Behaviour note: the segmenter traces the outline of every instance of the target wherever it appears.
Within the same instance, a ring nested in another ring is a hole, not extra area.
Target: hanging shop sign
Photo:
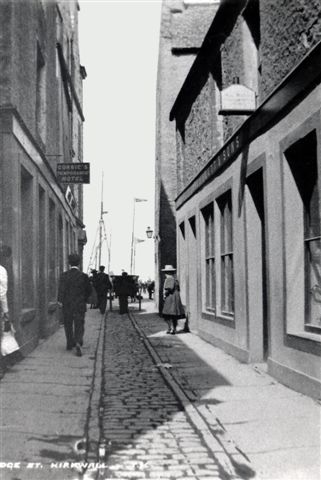
[[[256,108],[256,96],[255,91],[243,85],[237,84],[233,84],[221,91],[221,97],[220,114],[241,115],[248,115],[254,112]]]
[[[80,163],[57,163],[57,180],[59,183],[76,184],[90,184],[90,163],[78,162]]]

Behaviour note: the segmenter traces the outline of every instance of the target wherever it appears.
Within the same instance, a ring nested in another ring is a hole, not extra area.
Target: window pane
[[[226,311],[226,272],[225,257],[222,257],[221,260],[221,309],[224,311]]]
[[[56,240],[55,217],[55,205],[53,201],[49,199],[49,260],[48,264],[49,270],[49,296],[52,301],[56,296],[56,270],[55,272],[56,264]]]
[[[229,194],[229,198],[226,207],[226,251],[232,252],[232,220],[231,203],[231,199]]]
[[[320,236],[321,232],[321,228],[320,227],[321,223],[320,219],[319,200],[319,194],[317,186],[317,176],[314,180],[315,182],[312,190],[308,205],[306,205],[305,226],[305,237],[307,238],[311,237]]]
[[[321,327],[321,239],[317,239],[309,242],[305,242],[306,246],[306,271],[307,273],[306,278],[306,308],[307,314],[306,323],[309,325],[317,326]]]
[[[221,308],[222,312],[234,313],[234,299],[233,276],[233,248],[232,237],[233,239],[232,230],[232,209],[231,192],[230,190],[218,199],[218,205],[221,213],[220,224],[221,232],[220,230],[221,246]]]
[[[213,308],[214,308],[215,305],[213,295],[214,276],[213,260],[212,258],[210,261],[210,276],[211,274],[210,283],[210,307]]]
[[[34,261],[33,258],[33,243],[35,239],[33,225],[33,178],[27,171],[22,168],[21,175],[21,242],[21,246],[23,254],[21,256],[21,288],[22,306],[24,309],[33,305],[33,285],[32,274]]]
[[[216,285],[215,278],[215,260],[214,257],[211,261],[211,294],[212,292],[211,305],[214,310],[216,306],[216,298],[215,285]]]
[[[228,268],[229,274],[228,272],[229,277],[228,302],[228,310],[230,313],[234,312],[234,292],[233,265],[233,255],[229,255],[228,258],[229,266],[228,264]]]
[[[205,226],[204,224],[205,244],[205,279],[206,283],[205,288],[205,307],[208,309],[215,309],[215,271],[214,264],[215,266],[214,251],[214,214],[213,203],[212,203],[202,210]]]
[[[211,279],[210,270],[210,264],[208,259],[206,262],[206,307],[209,307],[210,305],[210,277]]]
[[[225,205],[223,204],[221,207],[221,219],[220,226],[221,232],[220,230],[221,248],[221,253],[224,253],[225,251],[225,226],[224,209]]]
[[[215,243],[214,226],[214,216],[212,211],[211,222],[211,230],[210,234],[211,238],[211,256],[215,257]]]

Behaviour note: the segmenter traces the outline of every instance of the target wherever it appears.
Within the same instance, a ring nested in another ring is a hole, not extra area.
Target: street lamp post
[[[133,213],[132,231],[131,248],[131,255],[130,270],[130,274],[134,274],[135,264],[135,206],[136,202],[144,202],[148,201],[146,199],[134,198]]]

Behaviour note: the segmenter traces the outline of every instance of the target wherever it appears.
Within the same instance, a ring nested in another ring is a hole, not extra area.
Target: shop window
[[[38,193],[39,203],[39,216],[38,220],[39,224],[38,237],[38,251],[39,271],[39,275],[38,284],[40,287],[38,292],[40,312],[40,317],[41,327],[43,326],[46,318],[45,308],[46,300],[46,290],[43,285],[46,285],[46,197],[45,190],[39,185]]]
[[[203,216],[204,220],[205,230],[205,287],[206,291],[205,298],[205,302],[206,310],[215,311],[216,301],[216,290],[215,259],[215,252],[214,219],[214,209],[212,203],[205,207],[202,211]]]
[[[233,281],[234,283],[233,274],[233,241],[232,218],[232,204],[231,189],[219,197],[217,201],[220,213],[220,257],[221,279],[221,312],[224,314],[234,314],[234,288]]]
[[[55,222],[56,210],[55,204],[50,198],[49,203],[49,260],[48,264],[49,272],[49,299],[52,300],[56,297],[56,226],[56,220]]]
[[[22,308],[29,308],[33,306],[33,290],[34,286],[33,279],[34,262],[33,257],[33,247],[35,239],[34,237],[33,218],[33,178],[22,166],[21,173],[21,248],[22,252],[21,257],[21,284]]]
[[[320,192],[318,184],[317,146],[316,135],[313,131],[290,147],[285,153],[296,187],[296,198],[297,220],[296,237],[300,236],[301,247],[299,244],[298,249],[302,251],[301,262],[298,267],[303,273],[301,286],[304,290],[304,304],[305,330],[316,333],[321,333],[321,224],[320,201]]]
[[[59,257],[58,266],[59,270],[58,274],[59,278],[62,272],[63,272],[64,266],[64,252],[63,233],[63,222],[62,217],[63,216],[59,215],[58,222],[58,253]]]

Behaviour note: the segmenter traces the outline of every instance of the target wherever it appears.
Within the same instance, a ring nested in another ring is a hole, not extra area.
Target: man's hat
[[[169,265],[165,265],[165,267],[161,270],[164,272],[172,272],[176,271],[176,267],[175,269],[172,265],[167,264]]]
[[[68,259],[69,265],[73,266],[77,266],[79,265],[81,261],[81,257],[76,253],[71,253],[68,257]]]

